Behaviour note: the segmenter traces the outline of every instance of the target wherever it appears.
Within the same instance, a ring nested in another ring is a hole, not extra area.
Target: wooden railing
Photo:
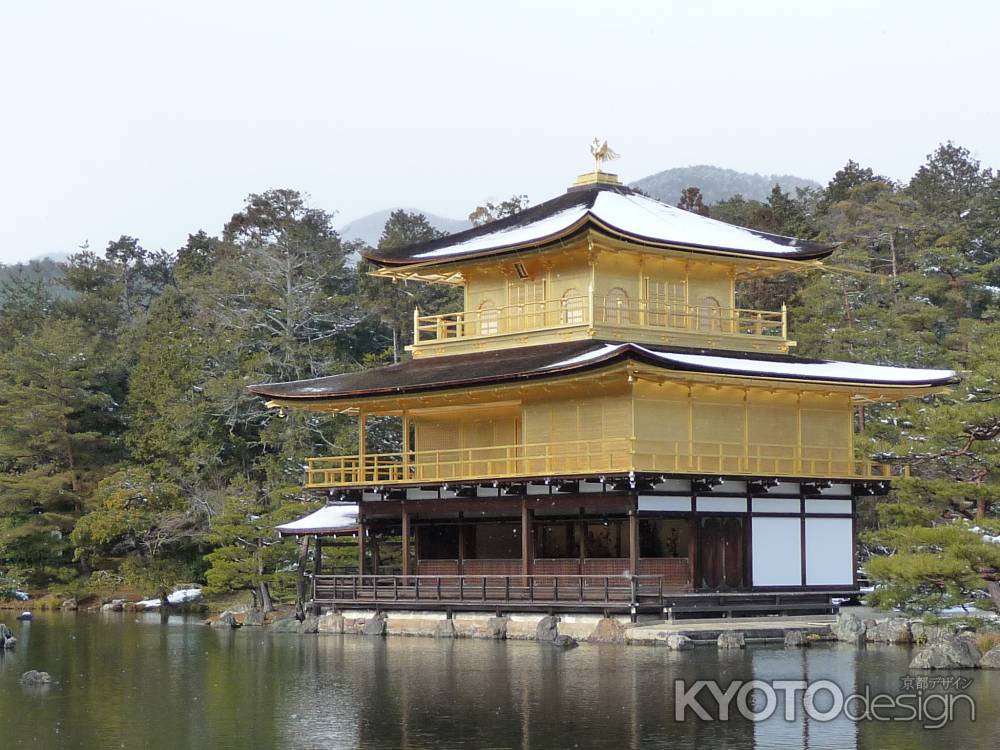
[[[605,576],[532,574],[528,575],[358,575],[349,576],[329,575],[311,576],[313,601],[319,603],[354,602],[427,602],[500,604],[509,602],[599,604],[613,602],[635,604],[640,597],[662,602],[665,590],[663,577],[658,575]]]
[[[631,440],[621,439],[584,440],[553,443],[515,444],[488,447],[396,453],[369,454],[307,459],[307,487],[321,487],[425,482],[497,477],[540,476],[573,473],[591,473],[607,471],[628,471],[630,467]]]
[[[490,447],[308,458],[306,488],[350,487],[534,477],[595,475],[633,471],[672,473],[699,473],[857,479],[882,479],[904,474],[906,468],[855,459],[847,449],[805,445],[776,445],[735,442],[675,441],[652,441],[621,438],[494,446]]]
[[[787,338],[787,313],[783,305],[781,312],[687,304],[680,302],[649,300],[630,301],[610,295],[600,296],[589,294],[558,299],[434,315],[420,315],[419,309],[414,309],[414,340],[416,344],[595,325],[604,325],[629,328],[664,329],[712,334],[725,334],[750,337],[772,337]]]

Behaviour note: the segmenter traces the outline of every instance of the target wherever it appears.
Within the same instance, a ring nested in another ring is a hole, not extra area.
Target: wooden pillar
[[[373,575],[379,575],[380,557],[380,535],[374,532],[373,531],[371,539],[372,567],[372,571]]]
[[[405,409],[402,415],[403,449],[402,463],[403,479],[410,479],[410,453],[411,449],[410,432],[410,417]]]
[[[528,508],[526,499],[522,499],[521,508],[522,557],[522,573],[529,576],[531,572],[531,563],[532,547],[531,540],[532,532],[531,527],[532,511]]]
[[[585,560],[587,555],[586,542],[586,523],[583,518],[584,508],[579,509],[580,519],[575,524],[575,528],[577,532],[579,552],[578,573],[583,574],[585,567]]]
[[[465,540],[465,525],[462,511],[459,512],[458,533],[458,554],[457,552],[458,570],[459,574],[464,574]]]
[[[402,527],[401,531],[402,541],[402,574],[404,577],[410,575],[410,514],[404,505],[402,512]]]
[[[305,572],[309,546],[309,535],[304,535],[299,542],[300,546],[297,570],[296,601],[296,617],[300,619],[304,618],[304,609],[305,599],[307,594],[306,589]]]
[[[358,575],[363,575],[364,573],[366,550],[366,527],[363,515],[359,507],[358,522]]]
[[[363,411],[359,413],[358,452],[358,481],[363,482],[367,481],[366,462],[365,458],[366,450],[366,415]]]
[[[639,546],[638,517],[637,510],[634,508],[629,511],[628,521],[629,543],[629,561],[630,569],[634,575],[638,574],[639,562]]]
[[[322,555],[322,538],[317,535],[315,539],[314,569],[314,575],[321,575]]]

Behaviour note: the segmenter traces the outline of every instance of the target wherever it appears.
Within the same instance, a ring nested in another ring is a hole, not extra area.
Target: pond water
[[[831,679],[846,692],[916,692],[900,681],[907,673],[910,649],[889,646],[862,650],[832,644],[794,651],[764,645],[729,654],[709,647],[675,654],[662,648],[584,645],[566,652],[532,642],[447,641],[422,638],[272,635],[257,629],[223,633],[176,616],[162,623],[157,615],[50,614],[29,623],[9,623],[21,641],[14,652],[0,655],[0,748],[140,748],[147,750],[187,748],[644,748],[837,748],[1000,748],[1000,672],[955,672],[973,682],[960,690],[977,702],[976,721],[969,721],[968,704],[955,704],[956,719],[937,730],[924,729],[918,722],[820,721],[800,710],[787,722],[780,707],[768,720],[753,722],[736,714],[727,721],[674,720],[674,680],[715,679],[725,688],[732,680]],[[19,676],[29,669],[48,670],[58,683],[40,691],[20,687]],[[704,699],[711,715],[719,713],[712,698]],[[958,690],[931,685],[929,691]],[[820,694],[816,708],[827,708]]]

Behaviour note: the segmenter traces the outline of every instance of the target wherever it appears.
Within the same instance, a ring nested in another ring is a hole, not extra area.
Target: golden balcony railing
[[[666,330],[751,337],[768,337],[787,338],[787,313],[784,307],[779,311],[767,311],[692,304],[666,300],[646,300],[630,301],[621,296],[589,294],[564,298],[434,315],[421,315],[419,309],[414,310],[414,340],[416,344],[595,325],[656,330]]]
[[[517,478],[599,475],[633,471],[672,474],[709,474],[837,479],[884,479],[905,475],[905,468],[855,459],[847,448],[692,441],[653,441],[619,438],[408,452],[307,458],[306,488],[360,487]]]

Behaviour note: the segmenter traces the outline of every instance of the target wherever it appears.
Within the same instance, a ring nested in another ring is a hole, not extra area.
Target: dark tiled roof
[[[386,266],[445,263],[460,259],[541,247],[573,237],[589,229],[611,236],[624,237],[638,243],[661,244],[671,242],[702,252],[723,252],[792,260],[811,260],[824,258],[834,251],[835,246],[773,234],[747,228],[737,228],[752,238],[767,240],[777,248],[793,248],[783,252],[769,252],[737,246],[736,242],[725,245],[691,241],[682,236],[653,237],[632,230],[629,226],[608,224],[605,217],[590,213],[566,226],[557,226],[547,233],[542,231],[528,239],[512,242],[509,232],[532,225],[573,209],[590,212],[602,191],[625,196],[636,196],[647,201],[654,201],[625,186],[615,185],[595,185],[571,190],[564,194],[503,219],[430,241],[392,249],[370,249],[365,254],[366,258],[377,265]],[[484,243],[476,243],[475,249],[446,252],[447,248],[482,238]],[[718,221],[699,216],[698,220],[718,227]],[[498,233],[495,243],[487,238]]]
[[[416,359],[380,368],[301,381],[255,385],[248,388],[253,394],[270,398],[302,400],[337,400],[439,390],[459,386],[470,386],[538,379],[598,367],[627,359],[666,369],[737,376],[895,387],[923,387],[944,385],[954,381],[956,375],[948,370],[918,370],[839,363],[787,355],[658,346],[588,340],[572,342]]]

